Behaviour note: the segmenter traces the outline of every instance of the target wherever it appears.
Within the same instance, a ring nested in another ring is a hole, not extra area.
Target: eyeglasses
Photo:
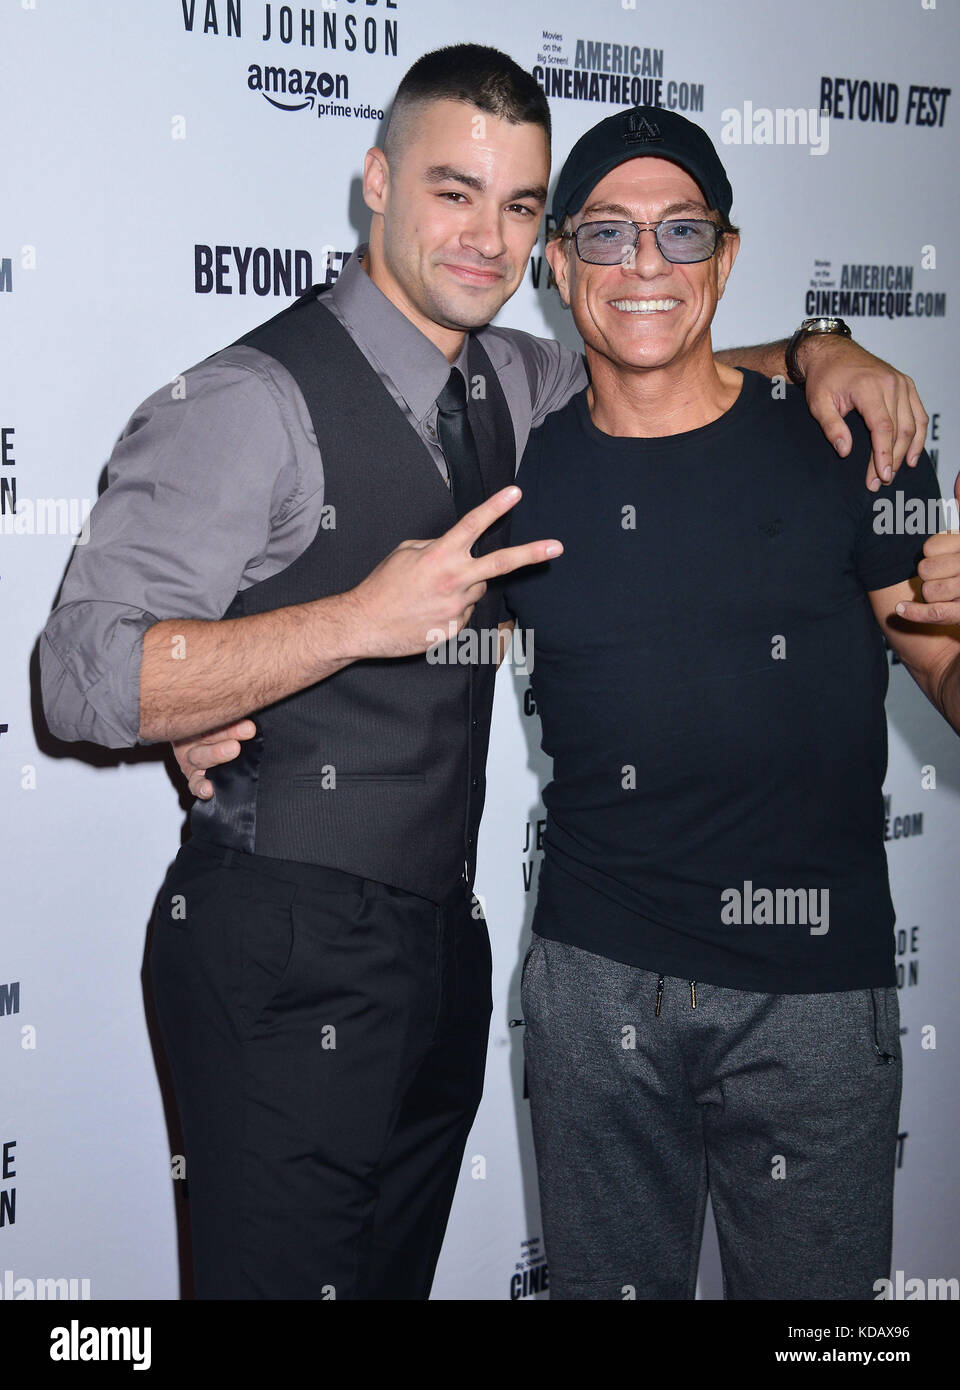
[[[667,261],[674,263],[692,263],[708,260],[714,253],[722,230],[713,221],[683,218],[640,224],[629,221],[595,221],[584,223],[573,233],[563,233],[565,239],[575,238],[578,257],[586,263],[605,265],[623,264],[631,261],[642,230],[654,229],[658,250]]]

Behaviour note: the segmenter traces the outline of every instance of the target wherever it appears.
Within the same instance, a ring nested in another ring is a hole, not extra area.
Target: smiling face
[[[533,123],[515,124],[480,111],[474,105],[446,99],[424,103],[390,163],[381,149],[368,151],[364,172],[364,198],[374,214],[370,238],[370,274],[380,289],[440,347],[445,339],[488,323],[519,285],[538,232],[549,174],[549,148],[545,130]]]
[[[687,264],[670,263],[660,254],[652,229],[641,232],[634,255],[624,263],[611,266],[587,264],[579,259],[573,239],[549,242],[547,254],[564,303],[570,306],[590,360],[594,354],[617,368],[651,369],[667,367],[697,356],[713,357],[708,331],[738,249],[738,237],[723,235],[711,260]],[[590,193],[583,208],[572,219],[573,230],[587,222],[610,219],[655,223],[666,217],[710,218],[703,195],[693,178],[675,163],[645,156],[622,163],[601,179]]]

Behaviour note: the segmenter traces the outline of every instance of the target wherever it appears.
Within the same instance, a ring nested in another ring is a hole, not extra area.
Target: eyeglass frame
[[[640,234],[643,230],[654,230],[658,252],[669,264],[700,264],[711,259],[715,254],[726,229],[710,218],[673,217],[662,219],[658,222],[646,222],[641,224],[627,219],[601,218],[582,223],[573,232],[560,233],[561,239],[574,239],[578,258],[586,264],[612,266],[625,263],[621,260],[609,262],[588,261],[581,252],[578,239],[579,233],[583,228],[598,225],[630,226],[635,230],[636,236],[630,251],[632,256],[639,244]],[[676,261],[667,256],[660,243],[659,232],[660,228],[674,222],[696,223],[708,225],[714,228],[716,234],[714,244],[709,253],[694,260]]]

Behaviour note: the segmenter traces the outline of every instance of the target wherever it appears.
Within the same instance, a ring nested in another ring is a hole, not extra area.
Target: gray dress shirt
[[[89,515],[89,541],[75,548],[58,601],[40,638],[42,698],[50,730],[58,737],[122,748],[147,741],[139,738],[139,682],[143,632],[164,618],[221,619],[237,592],[286,568],[309,546],[320,525],[324,494],[322,461],[306,403],[290,373],[270,356],[248,346],[233,346],[214,354],[147,398],[132,415],[108,461],[108,485]],[[446,477],[446,466],[436,433],[437,399],[450,374],[451,363],[375,286],[359,263],[366,247],[359,247],[323,300],[363,352]],[[503,389],[514,425],[518,463],[531,429],[587,384],[582,358],[553,341],[517,331],[489,326],[477,331]],[[454,365],[467,374],[467,340]]]

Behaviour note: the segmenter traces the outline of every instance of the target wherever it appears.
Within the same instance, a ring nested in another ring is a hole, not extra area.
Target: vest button
[[[471,726],[474,731],[478,730],[479,723],[478,718],[474,717],[471,722]]]
[[[472,779],[472,787],[475,789],[479,787],[479,778],[475,775]]]

